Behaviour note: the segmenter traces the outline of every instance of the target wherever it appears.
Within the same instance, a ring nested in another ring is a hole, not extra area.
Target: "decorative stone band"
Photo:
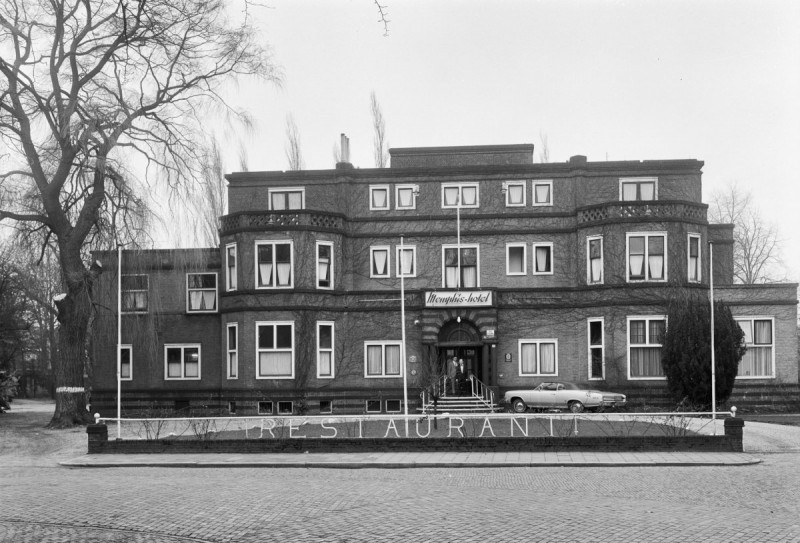
[[[57,387],[56,389],[56,393],[81,393],[85,392],[85,388],[83,387]]]

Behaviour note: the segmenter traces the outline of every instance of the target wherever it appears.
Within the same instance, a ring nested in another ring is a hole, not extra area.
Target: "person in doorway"
[[[467,377],[465,364],[463,359],[458,359],[458,370],[457,379],[459,387],[459,392],[463,394],[465,391],[467,381]]]
[[[457,357],[454,356],[451,361],[447,365],[447,377],[450,383],[449,383],[452,396],[456,394],[456,382],[458,371],[459,366]]]

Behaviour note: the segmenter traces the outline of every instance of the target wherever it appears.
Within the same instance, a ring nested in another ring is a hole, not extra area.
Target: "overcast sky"
[[[571,155],[585,154],[590,161],[694,158],[704,161],[704,199],[714,190],[733,182],[752,192],[763,215],[779,224],[784,240],[784,258],[795,280],[800,279],[800,175],[794,166],[800,147],[800,1],[568,1],[494,1],[384,0],[391,23],[386,37],[373,0],[271,0],[257,13],[263,35],[283,73],[283,85],[245,83],[232,95],[237,104],[248,108],[258,122],[254,134],[224,135],[228,150],[227,171],[239,170],[236,148],[240,142],[247,150],[249,171],[286,169],[285,118],[290,113],[298,126],[306,169],[333,168],[333,148],[342,132],[350,136],[351,160],[356,167],[373,167],[370,92],[375,91],[385,116],[390,147],[534,143],[537,157],[542,134],[548,138],[551,162],[566,161]]]

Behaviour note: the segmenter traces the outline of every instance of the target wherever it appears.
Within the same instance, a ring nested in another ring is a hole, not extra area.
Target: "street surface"
[[[781,437],[788,427],[766,424],[752,424],[757,440],[747,440],[749,425],[745,427],[745,445],[764,462],[746,466],[693,467],[427,468],[387,470],[370,469],[138,468],[75,469],[58,466],[56,462],[85,454],[84,430],[50,431],[42,428],[50,416],[34,404],[16,400],[12,412],[0,417],[0,460],[3,466],[3,485],[0,500],[0,542],[322,542],[429,541],[433,542],[622,541],[663,542],[800,541],[800,444]]]

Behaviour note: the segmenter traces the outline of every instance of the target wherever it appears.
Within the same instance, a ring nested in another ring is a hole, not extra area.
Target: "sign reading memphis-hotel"
[[[492,306],[492,291],[442,291],[438,292],[428,291],[425,294],[425,307],[449,307],[472,306]]]

